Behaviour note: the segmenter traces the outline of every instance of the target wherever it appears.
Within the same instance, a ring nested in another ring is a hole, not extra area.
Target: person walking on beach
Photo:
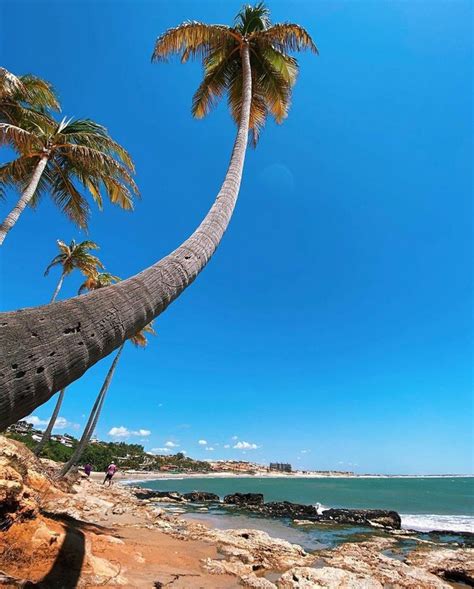
[[[90,463],[86,463],[84,466],[84,471],[87,477],[91,477],[90,476],[92,469],[92,465]]]
[[[112,462],[107,468],[105,477],[103,483],[104,485],[107,481],[109,486],[111,485],[112,479],[117,470],[117,469],[116,465]]]

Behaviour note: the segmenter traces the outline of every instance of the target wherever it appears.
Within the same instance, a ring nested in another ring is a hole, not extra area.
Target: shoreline
[[[242,479],[246,478],[279,479],[347,479],[351,480],[356,479],[438,479],[461,478],[474,478],[474,474],[457,474],[451,475],[447,474],[433,475],[391,475],[379,474],[347,475],[321,474],[313,473],[309,474],[299,473],[286,474],[280,473],[276,474],[270,473],[220,473],[216,472],[210,473],[199,473],[195,472],[173,473],[157,471],[133,471],[129,470],[123,471],[118,470],[114,477],[114,481],[124,484],[130,484],[148,481],[195,479]],[[96,481],[104,479],[105,473],[94,471],[91,474],[91,479]]]

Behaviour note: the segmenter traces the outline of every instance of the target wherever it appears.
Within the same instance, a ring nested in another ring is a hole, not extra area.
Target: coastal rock
[[[449,589],[450,585],[443,581],[433,574],[421,568],[412,566],[395,557],[390,556],[386,553],[396,546],[396,541],[390,538],[383,538],[379,537],[367,542],[351,543],[343,544],[334,549],[317,552],[318,556],[327,566],[355,574],[359,577],[376,580],[385,587],[395,587],[399,589]]]
[[[314,521],[318,519],[318,513],[316,507],[310,505],[298,504],[284,501],[282,502],[270,502],[263,504],[258,511],[268,516],[275,517],[281,517],[295,519],[313,520]]]
[[[377,526],[400,529],[401,525],[401,519],[398,513],[394,511],[384,510],[347,509],[329,509],[323,511],[319,517],[319,521],[331,521],[343,524],[352,524]]]
[[[362,578],[353,573],[339,569],[330,567],[315,568],[303,567],[297,567],[290,570],[283,574],[277,582],[278,589],[314,589],[318,588],[331,589],[383,589],[382,584],[373,578],[364,577]]]
[[[418,548],[410,553],[406,559],[407,563],[427,570],[432,573],[445,579],[448,581],[464,583],[469,586],[474,587],[474,549],[470,548],[446,549],[434,549]]]
[[[143,500],[161,500],[175,502],[184,502],[183,496],[177,492],[167,491],[158,491],[147,489],[134,489],[133,491],[136,498]]]
[[[254,573],[249,575],[245,575],[241,577],[240,581],[240,585],[247,588],[254,589],[277,589],[276,585],[270,581],[262,577],[257,577]]]
[[[183,498],[188,501],[193,502],[220,502],[220,498],[217,494],[201,491],[194,491],[192,492],[183,494]]]
[[[263,494],[257,493],[233,493],[235,494],[226,495],[224,498],[224,503],[227,504],[236,505],[240,507],[244,507],[261,506],[264,502],[264,498]]]

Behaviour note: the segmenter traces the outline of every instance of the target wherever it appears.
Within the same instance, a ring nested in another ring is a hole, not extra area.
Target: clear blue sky
[[[269,123],[256,151],[249,150],[238,208],[220,249],[198,280],[155,322],[158,333],[145,352],[128,347],[121,360],[97,431],[106,440],[111,428],[127,428],[130,441],[143,440],[147,449],[162,448],[169,441],[193,457],[288,461],[305,468],[348,468],[363,472],[472,472],[472,180],[472,3],[468,2],[269,1],[274,22],[292,20],[306,26],[319,46],[321,56],[303,55],[289,119],[280,127]],[[143,198],[132,215],[107,205],[103,213],[94,212],[88,237],[100,243],[102,259],[111,272],[127,277],[163,256],[188,236],[209,208],[224,174],[235,131],[225,104],[203,121],[192,120],[189,103],[201,76],[200,64],[150,64],[155,36],[186,19],[229,24],[241,5],[227,0],[207,2],[11,2],[2,2],[1,64],[16,73],[32,72],[55,83],[67,116],[90,117],[104,125],[133,154]],[[44,267],[55,254],[55,241],[86,238],[45,200],[36,212],[27,211],[6,241],[1,254],[1,306],[4,310],[45,303],[54,289],[58,274],[43,278]],[[68,389],[63,414],[68,432],[83,422],[111,361],[108,357]],[[64,287],[63,297],[74,295],[82,278],[74,274]],[[34,412],[42,420],[51,413],[51,402]],[[258,447],[247,450],[232,448],[239,440]]]

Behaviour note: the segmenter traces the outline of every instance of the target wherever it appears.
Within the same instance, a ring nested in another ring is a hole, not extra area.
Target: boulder
[[[234,493],[224,497],[224,504],[236,505],[240,507],[244,507],[261,506],[264,502],[264,498],[263,494],[259,493]]]
[[[474,548],[463,548],[451,549],[447,548],[439,549],[428,549],[424,547],[413,551],[407,556],[406,560],[407,564],[420,567],[449,581],[454,582],[463,583],[470,587],[474,587]]]
[[[217,494],[201,491],[194,491],[192,492],[183,494],[183,498],[188,501],[193,502],[220,502],[220,498]]]
[[[400,529],[401,525],[401,519],[398,513],[394,511],[384,510],[347,509],[329,509],[323,511],[319,517],[319,521],[330,521],[342,524],[370,525],[376,527],[384,527],[396,529]]]
[[[312,520],[314,521],[318,519],[318,513],[316,507],[310,505],[298,504],[284,501],[282,502],[269,502],[264,504],[259,510],[262,514],[273,517],[281,517],[295,519]]]

